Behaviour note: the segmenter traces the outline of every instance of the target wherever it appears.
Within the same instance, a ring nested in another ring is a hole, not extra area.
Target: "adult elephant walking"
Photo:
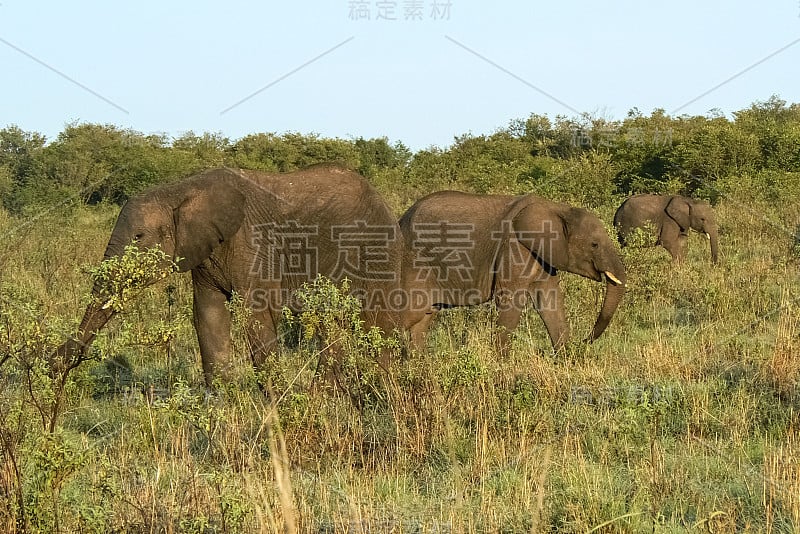
[[[253,364],[259,369],[276,343],[276,328],[283,306],[291,302],[292,292],[321,273],[336,281],[349,278],[352,291],[373,304],[364,310],[365,324],[379,326],[386,334],[400,326],[397,313],[380,304],[399,281],[403,247],[395,217],[373,187],[361,175],[336,165],[325,164],[290,173],[277,174],[222,168],[210,170],[171,185],[160,187],[130,199],[122,208],[105,252],[105,259],[121,255],[127,245],[134,243],[141,249],[158,246],[176,262],[180,271],[191,271],[193,287],[193,321],[197,334],[205,378],[208,384],[228,371],[231,346],[231,316],[225,305],[235,291],[252,311],[248,333]],[[64,344],[56,353],[71,362],[78,361],[97,333],[115,313],[96,298],[87,308],[75,338]],[[94,287],[95,297],[101,295],[101,287]]]
[[[533,195],[515,196],[486,196],[453,191],[443,191],[425,197],[409,208],[399,221],[406,248],[403,286],[413,298],[408,320],[414,347],[420,348],[435,313],[442,308],[478,304],[494,299],[498,309],[498,323],[501,328],[497,340],[501,353],[508,351],[508,333],[517,327],[524,307],[531,300],[544,323],[554,348],[559,350],[568,339],[568,324],[557,272],[562,270],[607,283],[604,301],[588,340],[595,340],[606,329],[624,294],[626,273],[616,247],[598,218],[586,210],[547,200]]]
[[[645,228],[649,222],[654,227],[657,239],[654,244],[659,245],[666,249],[676,261],[685,260],[688,234],[690,229],[694,230],[705,235],[710,242],[711,260],[715,265],[718,260],[718,229],[712,207],[706,202],[676,195],[671,196],[648,194],[639,194],[626,199],[615,213],[614,224],[617,229],[620,244],[625,246],[630,233],[637,228]]]

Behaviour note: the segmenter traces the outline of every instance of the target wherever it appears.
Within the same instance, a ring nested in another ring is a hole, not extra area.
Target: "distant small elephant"
[[[230,365],[231,337],[231,316],[225,304],[236,291],[252,313],[247,330],[254,367],[261,368],[269,352],[275,349],[277,326],[283,307],[291,302],[294,291],[320,274],[337,281],[348,277],[353,293],[370,302],[362,314],[367,326],[379,326],[387,335],[400,326],[398,313],[383,304],[399,281],[403,249],[395,216],[376,191],[361,175],[337,165],[322,164],[291,173],[279,174],[223,168],[209,170],[177,183],[163,186],[130,199],[121,210],[104,255],[106,259],[122,254],[126,246],[134,243],[143,250],[157,245],[178,264],[179,272],[191,271],[193,288],[193,316],[206,382],[211,385],[214,378],[224,377]],[[95,300],[87,307],[76,337],[55,351],[60,361],[76,362],[115,312],[97,298],[100,288],[94,287]]]
[[[676,261],[684,261],[686,254],[688,233],[690,229],[703,233],[710,242],[711,260],[715,265],[718,261],[718,230],[713,210],[707,202],[676,195],[671,196],[647,194],[639,194],[626,199],[617,210],[614,217],[614,225],[617,229],[620,245],[625,246],[630,233],[637,228],[644,229],[647,223],[651,223],[656,233],[655,245],[659,245],[666,249]]]
[[[423,348],[425,335],[437,311],[444,308],[478,304],[494,300],[497,307],[500,330],[496,342],[501,353],[507,353],[509,343],[508,334],[517,327],[524,308],[531,301],[544,323],[555,350],[562,348],[569,337],[567,317],[557,271],[564,270],[607,284],[603,304],[588,340],[597,339],[607,327],[625,292],[626,272],[615,244],[598,218],[586,210],[547,200],[534,195],[512,196],[470,194],[456,191],[443,191],[424,197],[408,209],[399,222],[405,244],[403,286],[412,298],[406,323],[410,328],[412,347]]]

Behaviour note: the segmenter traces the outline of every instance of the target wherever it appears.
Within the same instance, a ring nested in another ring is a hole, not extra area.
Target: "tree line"
[[[218,133],[185,133],[176,139],[163,134],[147,134],[109,124],[70,123],[52,140],[12,124],[0,130],[0,195],[4,209],[19,216],[70,197],[86,204],[120,203],[144,189],[183,178],[207,167],[226,166],[284,172],[320,162],[336,161],[359,171],[371,180],[395,209],[401,210],[417,198],[435,190],[456,189],[485,193],[536,193],[590,207],[602,206],[619,196],[640,192],[684,193],[714,201],[733,188],[763,198],[791,196],[800,190],[800,107],[774,96],[733,113],[731,119],[715,109],[702,116],[672,116],[659,108],[647,115],[633,108],[623,120],[611,120],[589,114],[573,117],[532,114],[487,134],[457,136],[451,146],[444,148],[434,146],[414,152],[401,142],[390,142],[388,138],[356,139],[327,138],[311,133],[255,133],[233,141]]]

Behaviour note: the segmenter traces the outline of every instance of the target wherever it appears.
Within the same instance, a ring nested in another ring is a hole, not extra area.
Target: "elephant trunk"
[[[78,334],[85,345],[91,344],[96,335],[97,331],[101,329],[113,316],[116,312],[110,307],[106,307],[106,303],[100,298],[100,293],[99,289],[96,285],[92,292],[92,302],[88,305],[78,330]]]
[[[92,301],[87,307],[76,335],[58,348],[52,357],[52,365],[56,368],[71,368],[77,365],[82,361],[86,351],[96,336],[97,332],[112,318],[115,313],[111,307],[106,308],[100,297],[99,289],[95,287],[92,293]]]
[[[598,338],[604,332],[611,320],[625,292],[625,271],[620,260],[618,267],[613,272],[615,280],[606,274],[606,290],[602,307],[596,321],[591,334],[587,341],[592,341]]]
[[[710,243],[711,259],[713,264],[718,264],[718,231],[716,226],[708,231],[708,234]]]

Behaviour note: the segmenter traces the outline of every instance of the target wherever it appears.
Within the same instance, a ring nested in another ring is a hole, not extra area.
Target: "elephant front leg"
[[[660,236],[659,242],[670,254],[673,260],[677,262],[681,262],[685,259],[688,243],[688,235],[675,223],[669,222],[665,222]]]
[[[564,347],[569,335],[565,311],[557,276],[548,276],[546,281],[535,282],[530,289],[520,289],[495,298],[498,311],[498,331],[496,341],[498,352],[505,357],[510,349],[510,333],[516,329],[520,321],[521,316],[528,299],[531,298],[535,308],[544,323],[553,347],[557,351]]]
[[[226,307],[227,298],[225,294],[218,290],[199,284],[195,281],[193,291],[193,320],[198,340],[205,379],[208,386],[212,387],[215,379],[227,379],[230,369],[231,339],[231,320],[230,313]]]
[[[542,275],[545,277],[532,283],[532,293],[534,306],[543,321],[555,351],[561,350],[565,345],[569,336],[569,330],[562,292],[559,284],[560,280],[559,276]]]

